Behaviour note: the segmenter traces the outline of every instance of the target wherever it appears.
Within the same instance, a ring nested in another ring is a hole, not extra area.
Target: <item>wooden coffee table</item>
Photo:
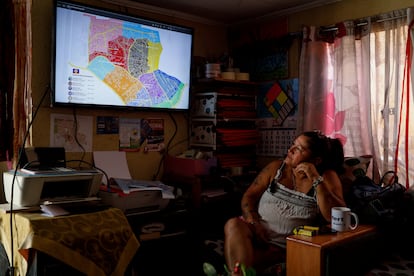
[[[312,237],[300,235],[292,235],[287,238],[287,261],[286,266],[287,272],[287,276],[318,276],[325,275],[325,257],[326,251],[335,247],[341,244],[349,242],[354,239],[366,236],[373,236],[376,232],[376,227],[373,225],[360,225],[354,230],[345,232],[320,234]]]

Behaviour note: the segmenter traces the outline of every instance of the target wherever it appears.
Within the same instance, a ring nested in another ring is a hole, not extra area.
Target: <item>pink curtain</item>
[[[318,39],[316,27],[312,26],[303,28],[303,42],[300,63],[299,102],[298,131],[317,129],[325,132],[326,121],[331,121],[335,118],[324,119],[328,114],[325,108],[329,92],[332,92],[332,74],[330,63],[330,44],[324,41]]]
[[[407,142],[402,148],[398,149],[398,119],[404,115],[403,121],[405,137],[412,137],[413,130],[408,129],[408,123],[412,118],[412,112],[401,108],[403,78],[405,55],[405,47],[407,36],[407,16],[412,10],[411,9],[395,11],[377,16],[356,21],[347,21],[336,24],[335,28],[329,31],[312,26],[303,28],[303,36],[302,51],[300,60],[299,115],[300,120],[298,126],[298,131],[317,129],[332,137],[337,137],[342,140],[346,156],[373,156],[373,169],[369,174],[376,179],[386,171],[394,169],[394,163],[398,163],[397,170],[402,183],[409,179],[413,182],[413,172],[405,173],[409,169],[408,160],[414,158],[413,153],[414,145]],[[396,159],[396,151],[404,151],[399,155]]]
[[[31,91],[32,63],[32,40],[31,17],[31,10],[32,4],[31,0],[13,0],[15,27],[15,73],[13,105],[14,131],[13,148],[14,154],[13,161],[16,162],[18,157],[19,149],[23,144],[26,134],[32,109]],[[31,145],[30,137],[27,138],[26,145]]]
[[[371,135],[369,124],[369,92],[369,57],[361,44],[356,39],[354,23],[350,21],[337,24],[337,36],[332,40],[327,34],[319,34],[315,27],[305,27],[304,32],[304,38],[300,62],[300,92],[299,109],[301,113],[299,125],[299,131],[317,129],[329,136],[339,138],[343,143],[346,156],[359,156],[372,154],[370,139]],[[361,33],[362,28],[357,28],[358,39],[367,33]]]

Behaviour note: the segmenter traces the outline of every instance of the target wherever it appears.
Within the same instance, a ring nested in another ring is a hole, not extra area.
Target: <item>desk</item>
[[[372,225],[359,225],[355,230],[346,232],[318,235],[311,237],[300,235],[294,235],[287,237],[287,260],[286,264],[287,272],[287,276],[294,276],[298,275],[305,276],[316,276],[325,275],[326,271],[325,267],[326,263],[326,252],[336,246],[367,236],[374,235],[376,227]],[[349,263],[344,265],[353,266]]]
[[[239,179],[235,180],[234,177],[221,176],[217,174],[188,176],[180,175],[172,173],[165,173],[162,180],[168,185],[181,188],[185,191],[188,191],[191,198],[191,207],[199,210],[206,201],[212,201],[216,199],[220,200],[224,198],[233,197],[235,191],[239,189]],[[250,177],[247,175],[242,178],[250,180]],[[247,183],[250,184],[250,181]],[[239,207],[238,203],[237,207]]]
[[[26,275],[33,252],[40,251],[69,265],[87,275],[123,275],[125,271],[140,245],[132,231],[125,216],[122,211],[116,208],[110,208],[102,211],[58,217],[47,217],[39,213],[22,212],[13,214],[14,265],[16,275]],[[11,254],[10,237],[10,213],[3,213],[0,217],[0,239],[10,259]]]
[[[185,190],[190,190],[191,200],[191,205],[196,208],[200,208],[201,204],[201,199],[202,183],[204,178],[208,177],[207,175],[187,176],[179,175],[171,173],[168,174],[164,173],[163,180],[166,184],[172,186],[181,188]]]

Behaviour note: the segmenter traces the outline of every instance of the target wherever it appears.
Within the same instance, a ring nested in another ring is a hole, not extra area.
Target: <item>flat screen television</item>
[[[54,0],[55,14],[53,35],[52,78],[52,105],[63,106],[125,107],[131,109],[188,110],[190,98],[191,63],[193,39],[193,28],[180,26],[133,16],[64,0]]]

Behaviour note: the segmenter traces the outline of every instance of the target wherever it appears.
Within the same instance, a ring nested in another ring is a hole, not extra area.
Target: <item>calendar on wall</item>
[[[296,127],[297,123],[298,82],[298,79],[285,80],[270,82],[263,85],[259,91],[258,102],[258,118],[257,123],[260,136],[260,140],[257,146],[256,154],[260,156],[269,156],[282,157],[286,155],[288,150],[292,144],[297,135],[297,131]]]
[[[275,129],[260,129],[261,140],[258,146],[257,154],[263,156],[269,156],[282,157],[286,155],[289,148],[291,147],[292,143],[296,136],[296,128],[279,128]]]

